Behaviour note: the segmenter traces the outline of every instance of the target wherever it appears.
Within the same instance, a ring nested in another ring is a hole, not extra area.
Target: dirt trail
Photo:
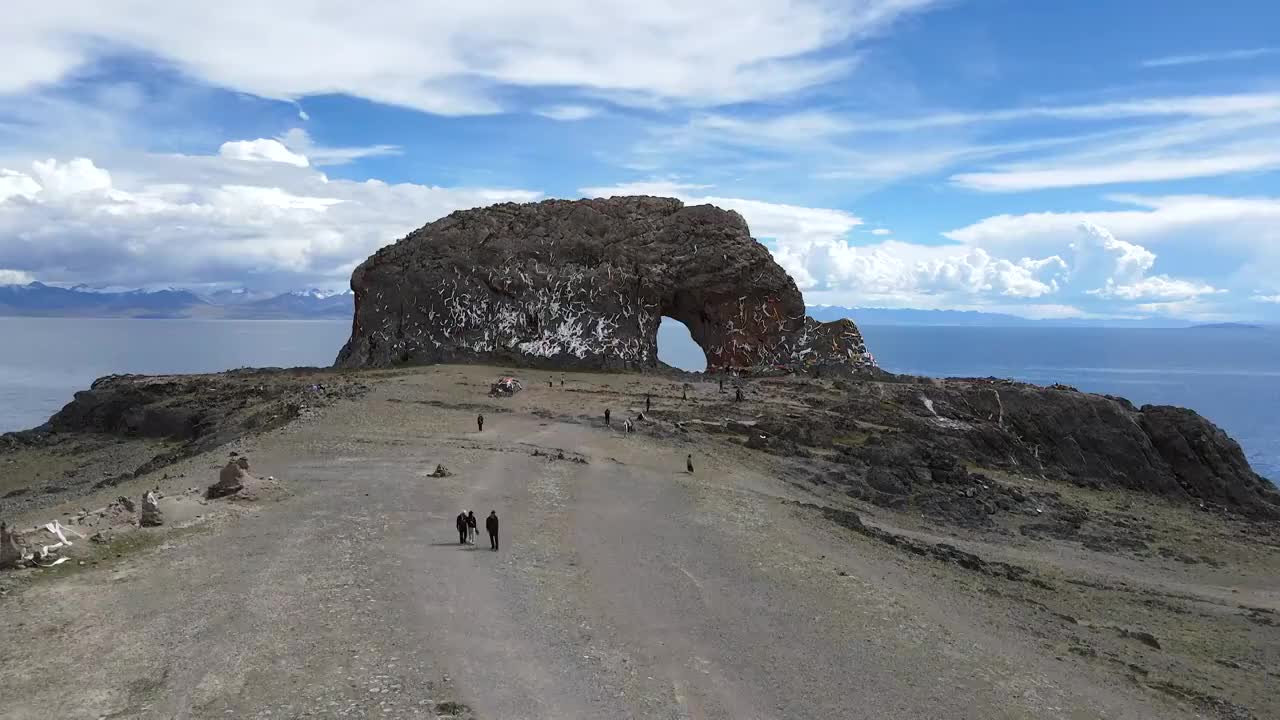
[[[893,551],[784,504],[785,498],[809,499],[767,473],[694,450],[698,469],[692,477],[683,471],[686,445],[528,413],[539,401],[532,390],[517,402],[492,401],[483,433],[474,432],[474,409],[426,404],[475,396],[471,387],[441,391],[449,376],[443,370],[381,383],[366,397],[335,406],[303,428],[286,428],[248,443],[255,471],[284,479],[293,496],[172,536],[155,551],[34,583],[0,604],[9,621],[0,655],[0,718],[438,717],[519,718],[1196,718],[1192,710],[1089,665],[1062,659],[988,604],[947,593],[947,585]],[[482,534],[476,546],[459,546],[452,519],[463,508],[501,515],[503,549],[491,553]],[[452,478],[427,478],[438,462],[454,470]]]

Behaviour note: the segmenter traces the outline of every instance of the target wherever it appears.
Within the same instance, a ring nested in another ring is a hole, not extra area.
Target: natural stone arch
[[[663,315],[682,321],[706,354],[709,371],[782,365],[791,369],[812,364],[857,367],[871,364],[856,328],[849,322],[821,324],[805,317],[801,292],[764,246],[753,239],[741,215],[707,205],[690,207],[669,198],[623,197],[606,199],[509,204],[454,213],[377,252],[354,271],[351,284],[357,300],[352,335],[336,362],[345,367],[460,361],[509,362],[542,367],[641,368],[657,366],[657,329]]]

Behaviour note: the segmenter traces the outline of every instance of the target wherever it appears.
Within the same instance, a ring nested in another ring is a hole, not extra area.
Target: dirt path
[[[517,412],[489,412],[484,433],[474,433],[473,412],[411,402],[438,397],[439,378],[382,384],[364,399],[335,407],[313,424],[264,436],[250,448],[256,471],[285,479],[295,495],[172,539],[153,552],[30,586],[1,606],[10,622],[0,655],[0,718],[434,717],[453,714],[483,718],[1193,718],[1151,694],[1054,656],[1001,618],[958,598],[933,593],[934,581],[884,549],[779,503],[793,491],[756,472],[699,456],[696,475],[683,473],[684,448],[649,438]],[[463,508],[502,517],[503,550],[458,545],[452,519]],[[428,478],[437,462],[454,469],[453,478]]]

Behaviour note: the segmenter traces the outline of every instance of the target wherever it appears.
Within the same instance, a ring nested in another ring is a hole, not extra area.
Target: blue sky
[[[1187,2],[1016,2],[1012,0],[801,0],[494,3],[383,2],[356,12],[348,2],[226,0],[216,10],[150,0],[101,0],[89,8],[50,3],[0,26],[9,61],[0,70],[0,282],[263,287],[343,286],[353,266],[378,247],[452,210],[495,202],[644,192],[738,209],[814,303],[860,306],[983,309],[1040,317],[1159,317],[1280,320],[1280,35],[1280,6],[1267,1]]]

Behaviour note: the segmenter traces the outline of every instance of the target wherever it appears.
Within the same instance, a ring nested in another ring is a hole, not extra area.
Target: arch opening
[[[705,372],[707,365],[706,354],[702,348],[693,338],[689,328],[683,322],[668,316],[662,316],[657,334],[658,360],[679,369],[694,372]]]

